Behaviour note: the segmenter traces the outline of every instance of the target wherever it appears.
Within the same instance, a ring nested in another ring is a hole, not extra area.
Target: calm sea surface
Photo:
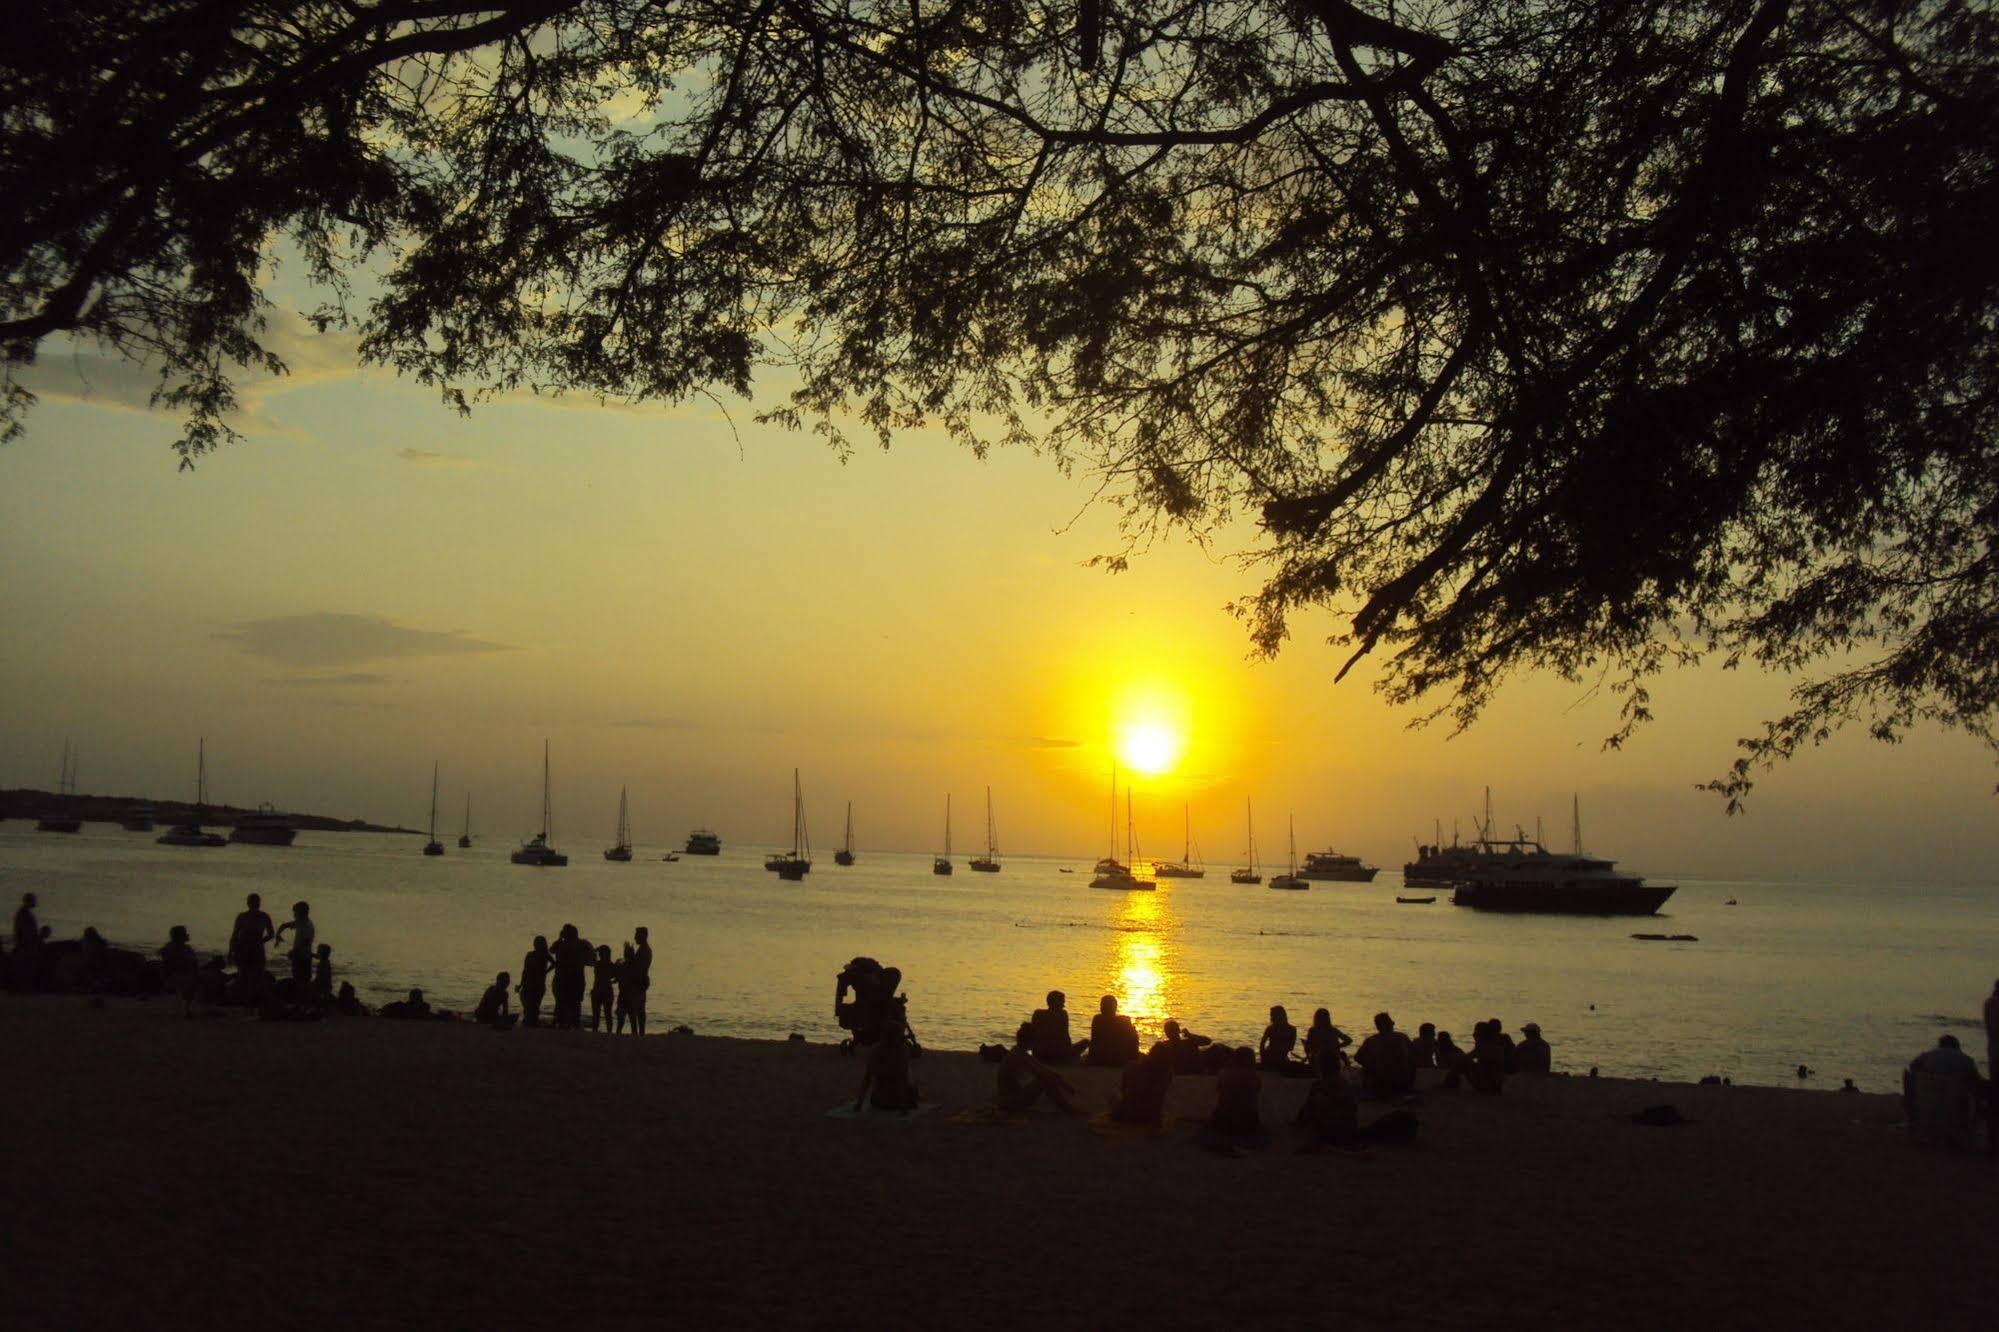
[[[1981,1004],[1999,973],[1999,884],[1944,886],[1685,880],[1661,917],[1606,919],[1485,915],[1449,905],[1397,905],[1400,874],[1386,868],[1373,885],[1319,884],[1300,894],[1231,885],[1225,865],[1145,895],[1089,890],[1087,863],[1010,856],[999,875],[932,876],[928,856],[862,852],[859,866],[841,870],[823,853],[803,884],[786,884],[761,868],[762,848],[727,847],[721,857],[661,862],[666,847],[640,847],[632,864],[609,864],[580,844],[568,869],[515,868],[496,840],[426,859],[415,837],[302,832],[292,848],[177,849],[103,823],[68,837],[0,823],[0,888],[10,913],[24,890],[40,894],[42,920],[67,938],[94,924],[115,943],[151,952],[181,923],[203,956],[220,949],[246,892],[259,891],[276,921],[304,897],[337,968],[372,1004],[421,985],[435,1005],[469,1008],[497,970],[515,972],[534,934],[554,936],[565,921],[616,952],[637,925],[649,926],[656,954],[649,1008],[654,1031],[685,1022],[701,1033],[831,1040],[833,978],[847,958],[862,953],[903,968],[912,1024],[925,1044],[956,1049],[1006,1037],[1052,987],[1066,990],[1081,1035],[1100,995],[1114,992],[1149,1040],[1168,1016],[1216,1038],[1254,1045],[1270,1004],[1284,1003],[1301,1029],[1319,1005],[1356,1036],[1386,1007],[1406,1030],[1430,1020],[1466,1042],[1474,1020],[1539,1021],[1561,1069],[1686,1080],[1719,1073],[1744,1083],[1789,1084],[1800,1062],[1818,1071],[1813,1085],[1892,1089],[1905,1062],[1949,1028],[1982,1060]],[[1637,942],[1634,931],[1697,934],[1699,943]]]

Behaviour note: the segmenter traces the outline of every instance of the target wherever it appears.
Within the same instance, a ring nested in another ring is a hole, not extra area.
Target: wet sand
[[[7,1225],[0,1291],[11,1328],[448,1326],[934,1327],[1499,1326],[1985,1326],[1999,1295],[1999,1159],[1910,1149],[1891,1097],[1564,1078],[1510,1080],[1503,1097],[1427,1093],[1416,1148],[1298,1155],[1287,1129],[1266,1149],[1228,1158],[1195,1147],[1189,1123],[1211,1103],[1213,1079],[1178,1079],[1170,1106],[1183,1122],[1162,1138],[1106,1136],[1048,1109],[1001,1125],[953,1122],[990,1095],[993,1068],[971,1055],[930,1051],[914,1067],[937,1111],[910,1122],[828,1119],[825,1110],[852,1099],[861,1068],[826,1045],[481,1029],[448,1023],[184,1021],[168,1002],[0,996]],[[1265,1078],[1265,1122],[1286,1124],[1306,1084]],[[1105,1106],[1115,1075],[1087,1068],[1068,1072],[1091,1110]],[[1675,1128],[1638,1127],[1625,1116],[1665,1102],[1695,1121]]]

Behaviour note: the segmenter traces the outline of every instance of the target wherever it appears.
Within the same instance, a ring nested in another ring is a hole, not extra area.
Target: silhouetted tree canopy
[[[162,366],[165,401],[188,410],[187,457],[225,438],[233,369],[274,364],[259,334],[272,256],[295,254],[331,293],[320,320],[358,319],[366,356],[440,387],[451,401],[516,388],[675,400],[779,368],[799,387],[775,420],[879,438],[933,424],[976,447],[1019,442],[1103,474],[1135,546],[1174,523],[1204,534],[1243,512],[1261,520],[1265,586],[1239,607],[1259,648],[1275,650],[1301,607],[1340,609],[1348,658],[1382,655],[1387,696],[1471,719],[1509,671],[1535,667],[1625,690],[1627,723],[1645,719],[1648,674],[1705,653],[1802,673],[1794,703],[1716,787],[1735,801],[1764,762],[1858,719],[1889,738],[1921,718],[1991,736],[1999,692],[1999,432],[1994,432],[1999,24],[1989,4],[1757,0],[1046,0],[581,0],[485,6],[444,1],[29,0],[0,56],[0,330],[11,428],[26,408],[17,373],[51,335],[97,341]]]

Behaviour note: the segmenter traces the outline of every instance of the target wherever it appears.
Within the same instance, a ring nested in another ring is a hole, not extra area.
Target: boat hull
[[[1263,881],[1261,874],[1244,871],[1237,871],[1232,873],[1230,877],[1232,883],[1244,885],[1260,885]]]
[[[466,835],[462,835],[458,840],[458,846],[462,849],[469,849],[472,844],[472,839]]]
[[[1586,880],[1571,884],[1489,880],[1458,884],[1452,898],[1453,904],[1493,912],[1593,915],[1654,915],[1676,890],[1677,885],[1656,886],[1639,883],[1608,883]]]
[[[50,816],[39,819],[36,825],[37,831],[68,833],[76,833],[80,831],[81,819],[62,816]]]
[[[1366,866],[1350,867],[1331,869],[1314,869],[1301,871],[1300,877],[1311,881],[1368,883],[1374,880],[1379,871],[1378,867]]]
[[[782,880],[791,881],[801,881],[810,869],[810,861],[795,860],[776,867],[776,871]]]
[[[684,853],[692,855],[719,856],[721,849],[720,839],[712,834],[696,833],[689,836],[684,846]]]
[[[1270,880],[1266,887],[1274,890],[1289,891],[1308,891],[1311,885],[1302,876],[1282,875]]]
[[[1093,879],[1090,884],[1091,888],[1115,891],[1157,891],[1157,883],[1124,876],[1104,875]]]
[[[603,852],[604,860],[618,862],[629,862],[634,858],[631,848],[627,846],[608,849]]]
[[[969,868],[975,872],[988,873],[997,873],[1001,867],[997,861],[976,859],[969,862]]]
[[[851,866],[856,863],[856,855],[850,851],[842,850],[835,853],[835,864],[841,866]]]
[[[510,860],[513,864],[534,867],[566,867],[569,862],[568,855],[537,846],[522,847],[511,855]]]
[[[169,846],[186,847],[215,848],[226,845],[226,838],[218,834],[192,828],[181,827],[172,830],[156,838],[156,843]]]
[[[932,871],[934,875],[948,876],[954,873],[954,864],[948,860],[936,859],[933,863]]]
[[[1201,879],[1205,877],[1205,870],[1176,864],[1164,863],[1153,866],[1155,877],[1165,878]]]
[[[428,857],[442,857],[445,853],[445,848],[441,842],[433,840],[424,845],[423,854]]]

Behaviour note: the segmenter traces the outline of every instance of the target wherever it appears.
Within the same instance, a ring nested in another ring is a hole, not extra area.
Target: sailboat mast
[[[541,833],[544,843],[548,840],[550,833],[550,824],[552,820],[552,812],[550,796],[549,743],[545,738],[544,751],[544,793],[542,809]]]
[[[205,807],[206,799],[205,774],[205,737],[198,739],[197,809]]]
[[[944,855],[947,859],[951,853],[950,819],[951,795],[947,791],[946,821],[945,826]]]
[[[434,760],[433,773],[433,786],[432,799],[430,805],[429,832],[429,839],[434,842],[436,837],[437,800],[438,794],[438,763]]]
[[[466,796],[464,822],[464,826],[462,836],[469,838],[470,797],[468,792]]]

